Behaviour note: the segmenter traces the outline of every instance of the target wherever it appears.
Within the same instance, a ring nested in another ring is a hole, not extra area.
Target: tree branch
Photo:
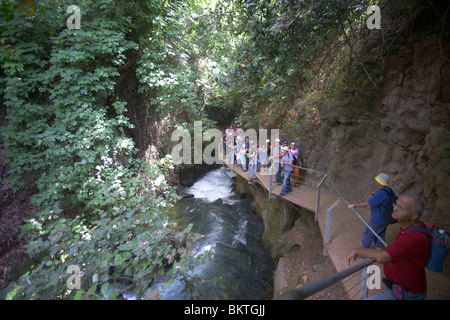
[[[377,85],[372,78],[368,72],[364,65],[360,59],[356,54],[352,45],[350,42],[348,37],[345,31],[343,22],[340,20],[341,29],[349,46],[351,50],[351,54],[353,54],[364,71],[369,79],[373,84],[378,91],[379,89]]]

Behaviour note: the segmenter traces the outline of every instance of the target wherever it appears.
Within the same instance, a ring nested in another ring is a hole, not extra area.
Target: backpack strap
[[[419,231],[429,236],[430,237],[432,237],[431,231],[428,226],[425,225],[425,227],[417,225],[418,226],[414,226],[410,227],[401,233],[405,233],[409,231],[416,230],[414,231]]]
[[[385,192],[388,196],[386,204],[381,204],[381,205],[384,209],[386,211],[387,206],[389,203],[391,196],[394,195],[394,191],[389,187],[386,186],[378,190],[381,190]],[[395,203],[392,204],[395,206]]]
[[[382,190],[388,194],[389,197],[393,192],[393,190],[389,187],[386,186],[378,190]]]

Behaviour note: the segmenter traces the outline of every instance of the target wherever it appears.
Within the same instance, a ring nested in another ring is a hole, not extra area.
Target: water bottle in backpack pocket
[[[408,228],[405,232],[412,230],[420,231],[426,234],[430,237],[430,246],[431,248],[429,257],[425,266],[430,270],[438,273],[443,271],[443,263],[447,254],[448,237],[446,235],[444,230],[432,231],[433,227],[432,225],[430,230],[427,226],[426,229],[420,226],[415,226]]]
[[[447,249],[448,239],[446,235],[445,236],[445,231],[441,229],[442,230],[436,231],[431,231],[431,247],[430,256],[427,262],[426,267],[432,271],[437,272],[443,272],[443,263],[447,254]]]

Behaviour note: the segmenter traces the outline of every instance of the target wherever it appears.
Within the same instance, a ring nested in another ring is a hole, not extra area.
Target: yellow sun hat
[[[384,173],[380,173],[379,175],[375,177],[375,179],[379,184],[384,186],[388,186],[389,175],[388,177],[388,175]]]

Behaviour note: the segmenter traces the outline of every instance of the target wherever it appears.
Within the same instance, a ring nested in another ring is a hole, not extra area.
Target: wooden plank
[[[427,286],[427,300],[450,300],[450,274],[446,273],[437,273],[430,271],[426,268]]]

